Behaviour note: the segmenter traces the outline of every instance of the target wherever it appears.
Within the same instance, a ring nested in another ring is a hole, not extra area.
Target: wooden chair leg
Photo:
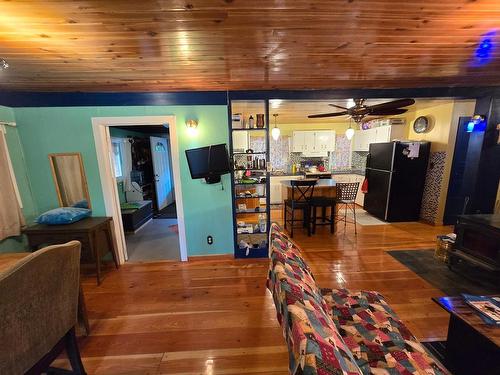
[[[307,226],[307,231],[309,238],[311,235],[311,231],[310,218],[311,212],[310,208],[305,208],[304,211],[304,222]]]
[[[70,363],[73,370],[74,374],[79,375],[87,375],[83,365],[81,358],[75,333],[75,329],[74,327],[65,335],[65,346]]]
[[[85,333],[87,337],[90,333],[90,326],[89,322],[88,317],[85,300],[82,287],[81,288],[81,284],[79,288],[78,309],[78,319],[83,325],[85,329]]]
[[[89,246],[92,254],[94,258],[96,274],[97,283],[98,287],[101,283],[101,261],[98,247],[97,246],[97,234],[94,232],[90,237],[90,241]]]
[[[311,216],[312,224],[312,233],[315,234],[316,232],[316,223],[317,207],[315,206],[313,206],[312,211],[312,218]]]
[[[285,231],[287,228],[286,226],[287,222],[287,215],[286,217],[287,211],[287,207],[285,203],[283,209],[284,227]]]

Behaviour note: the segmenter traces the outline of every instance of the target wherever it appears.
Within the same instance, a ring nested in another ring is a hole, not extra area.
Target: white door
[[[168,141],[166,138],[156,137],[150,137],[153,166],[157,205],[159,210],[174,202],[174,188],[173,181],[171,177],[170,156]]]

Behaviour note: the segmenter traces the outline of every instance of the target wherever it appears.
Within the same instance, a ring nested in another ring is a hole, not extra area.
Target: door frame
[[[170,135],[171,151],[175,195],[177,198],[176,204],[180,251],[180,257],[181,261],[188,261],[183,204],[180,171],[179,148],[177,137],[177,131],[175,115],[166,115],[162,116],[135,116],[113,117],[91,117],[98,164],[106,215],[113,218],[113,222],[115,237],[120,264],[123,264],[128,258],[120,207],[118,191],[115,177],[111,167],[111,139],[109,129],[110,126],[129,126],[168,125]]]

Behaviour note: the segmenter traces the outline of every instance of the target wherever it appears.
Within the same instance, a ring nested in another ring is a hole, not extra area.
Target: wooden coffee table
[[[500,326],[487,325],[481,318],[478,313],[467,304],[461,296],[455,296],[449,297],[432,298],[437,304],[450,313],[450,319],[446,344],[445,365],[456,375],[485,374],[500,374]]]

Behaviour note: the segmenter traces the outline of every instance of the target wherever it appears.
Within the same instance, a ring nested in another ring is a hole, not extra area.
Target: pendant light
[[[350,117],[349,128],[345,131],[345,135],[348,140],[351,140],[354,135],[355,131],[351,126],[352,120]]]
[[[276,123],[278,114],[273,114],[274,118],[274,127],[271,132],[272,138],[276,141],[279,139],[280,135],[280,129],[278,128]]]

